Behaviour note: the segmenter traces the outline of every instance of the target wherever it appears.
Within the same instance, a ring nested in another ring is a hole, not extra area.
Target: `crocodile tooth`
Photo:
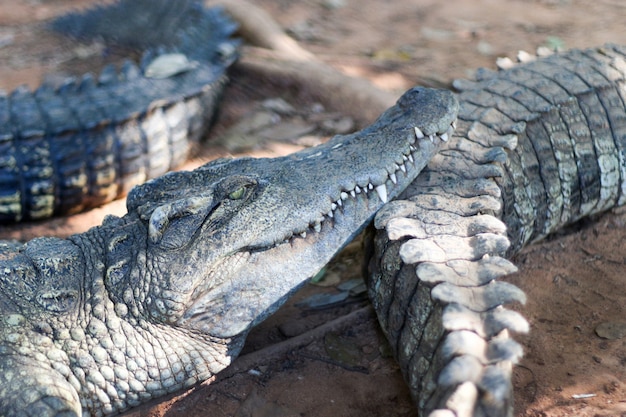
[[[412,145],[410,145],[410,150],[411,152],[415,152],[417,149]]]
[[[424,133],[417,127],[414,127],[414,129],[415,135],[417,139],[421,139],[425,137]]]
[[[406,169],[405,163],[404,165],[403,163],[400,167],[401,170],[405,173],[407,172]]]
[[[316,223],[314,226],[314,231],[317,233],[321,232],[321,225],[320,223]]]
[[[305,159],[310,159],[319,157],[323,155],[323,153],[324,152],[320,151],[316,153],[305,157]]]
[[[388,201],[388,197],[386,188],[385,184],[382,184],[378,186],[377,185],[376,190],[377,192],[379,197],[383,203],[386,203]]]
[[[337,201],[337,205],[340,207],[344,206],[343,205],[342,199],[338,199]]]
[[[397,178],[395,173],[391,173],[393,174],[390,174],[390,178],[393,183],[396,184],[397,184]]]
[[[368,183],[368,190],[373,190],[374,188],[372,184],[370,183]]]
[[[440,138],[442,141],[447,142],[449,138],[447,133],[445,133],[441,135]]]
[[[451,127],[454,129],[456,129],[457,126],[456,121],[454,121],[451,123]]]
[[[429,135],[429,140],[430,138],[431,143],[434,143],[434,135],[430,134],[432,135]]]
[[[331,210],[333,211],[337,209],[337,204],[335,203],[331,203]]]
[[[356,198],[356,194],[354,190],[352,190],[351,189],[350,194],[353,198]]]
[[[414,159],[410,153],[408,156],[408,160],[412,163],[414,163]]]
[[[331,211],[326,215],[330,218],[334,218],[334,215],[332,211]]]
[[[403,154],[402,157],[404,162],[405,160],[405,163],[408,159],[408,156]]]
[[[341,192],[340,197],[341,195],[341,200],[346,200],[348,198],[348,194],[345,192]]]
[[[358,186],[355,187],[355,192],[358,194],[362,193],[361,192],[361,188]]]
[[[300,236],[303,238],[306,238],[307,234],[306,232],[302,232],[301,234],[300,232]]]

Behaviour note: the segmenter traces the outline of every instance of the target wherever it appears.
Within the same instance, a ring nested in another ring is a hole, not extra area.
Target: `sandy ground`
[[[579,1],[575,0],[446,0],[398,0],[391,2],[368,0],[311,0],[299,2],[280,0],[260,0],[256,2],[266,9],[308,49],[325,61],[350,74],[367,77],[380,87],[399,93],[412,85],[447,86],[453,78],[470,77],[476,67],[493,67],[497,56],[513,57],[518,50],[534,51],[538,46],[587,47],[609,42],[626,42],[626,4],[620,0]],[[508,279],[527,292],[527,306],[516,306],[531,321],[531,335],[518,337],[527,353],[515,374],[517,416],[626,416],[626,338],[601,332],[608,324],[619,330],[626,322],[626,267],[625,214],[613,213],[577,225],[545,242],[531,246],[515,259],[521,271]],[[338,306],[316,309],[291,303],[251,334],[242,358],[215,382],[130,413],[134,416],[384,416],[416,416],[407,392],[365,299],[357,294]],[[106,56],[97,45],[79,46],[45,32],[44,20],[95,1],[61,0],[0,1],[0,88],[9,90],[24,82],[34,88],[47,72],[58,77],[92,70],[117,57]],[[2,238],[78,232],[98,223],[106,212],[123,213],[123,202],[116,202],[88,213],[24,228],[0,227]],[[336,282],[359,277],[361,249],[354,243],[328,268],[326,287],[308,285],[297,299],[319,292],[336,293]],[[328,330],[311,334],[303,347],[281,350],[279,346],[325,323],[345,322]],[[293,150],[300,145],[267,143],[250,154],[275,154]],[[202,155],[220,155],[226,151],[209,138]],[[224,115],[216,131],[233,120],[227,107],[238,103],[226,101]],[[234,80],[234,90],[247,82]],[[304,109],[312,103],[291,103]],[[574,395],[591,394],[590,398],[576,399]]]

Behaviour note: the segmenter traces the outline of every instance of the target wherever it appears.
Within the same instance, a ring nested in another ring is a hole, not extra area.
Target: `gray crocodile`
[[[101,226],[68,238],[37,238],[23,245],[5,242],[0,260],[0,415],[39,417],[56,416],[99,416],[115,414],[157,397],[209,380],[236,357],[250,328],[276,310],[304,282],[319,271],[341,247],[348,243],[386,202],[396,197],[417,175],[451,135],[459,104],[449,91],[416,88],[406,93],[370,126],[354,134],[335,137],[323,145],[275,159],[219,159],[192,171],[170,173],[132,189],[127,200],[128,213],[123,218],[108,216]]]
[[[139,67],[129,59],[119,71],[112,65],[105,68],[97,78],[88,73],[79,79],[69,79],[59,86],[46,82],[34,92],[23,86],[8,94],[0,92],[0,223],[41,219],[55,215],[68,214],[103,204],[127,193],[133,186],[163,174],[187,160],[190,149],[206,132],[216,110],[216,106],[226,82],[226,70],[236,59],[238,42],[230,38],[237,26],[220,10],[204,8],[197,0],[172,1],[164,0],[123,0],[112,5],[60,18],[51,25],[60,32],[85,40],[100,39],[112,44],[144,51]]]
[[[509,337],[511,332],[528,332],[528,323],[517,313],[503,308],[504,303],[525,302],[523,291],[497,279],[517,270],[508,259],[524,246],[580,219],[624,204],[626,197],[626,47],[608,45],[599,48],[571,51],[513,66],[508,70],[478,72],[477,81],[455,81],[460,105],[458,127],[453,137],[398,200],[389,203],[375,216],[376,233],[370,262],[369,291],[380,322],[390,342],[420,412],[431,417],[464,416],[511,416],[513,399],[511,381],[512,366],[522,357],[522,348]]]

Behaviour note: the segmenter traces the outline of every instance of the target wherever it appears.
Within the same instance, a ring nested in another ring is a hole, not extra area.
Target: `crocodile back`
[[[502,209],[501,218],[507,226],[512,252],[519,250],[528,242],[540,239],[561,227],[589,215],[607,210],[626,201],[624,180],[626,175],[626,97],[624,91],[626,72],[626,50],[616,45],[608,45],[602,48],[583,50],[573,50],[563,54],[557,54],[495,73],[486,74],[476,83],[455,83],[461,90],[458,100],[462,103],[458,135],[481,144],[481,137],[511,134],[517,136],[517,145],[509,151],[502,175],[496,179],[502,194]]]
[[[174,2],[170,0],[121,0],[109,5],[98,6],[83,12],[71,13],[60,17],[51,22],[51,28],[60,33],[84,41],[100,40],[113,45],[144,51],[156,48],[173,48],[192,58],[215,63],[221,58],[221,48],[237,45],[237,41],[228,38],[238,29],[236,23],[226,17],[221,7],[205,8],[199,0],[178,0]]]
[[[139,66],[127,60],[120,70],[108,65],[97,78],[88,73],[79,79],[69,79],[60,86],[44,84],[35,91],[20,87],[8,94],[0,93],[0,223],[20,221],[73,213],[108,202],[126,193],[135,186],[181,165],[210,125],[226,81],[226,70],[236,57],[238,42],[229,38],[237,26],[218,9],[205,9],[196,1],[182,2],[179,8],[166,1],[128,0],[81,14],[73,14],[60,19],[52,25],[68,34],[84,39],[99,37],[111,42],[120,41],[124,46],[147,48]],[[188,66],[165,77],[153,78],[147,71],[156,58],[169,53],[183,54],[188,61]],[[121,24],[96,24],[115,21],[116,15]],[[127,26],[139,23],[133,32]],[[142,31],[153,35],[143,37]],[[138,44],[131,39],[143,39]]]

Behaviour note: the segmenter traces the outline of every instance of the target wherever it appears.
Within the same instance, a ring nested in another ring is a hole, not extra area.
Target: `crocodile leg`
[[[369,290],[381,324],[391,344],[420,411],[429,416],[512,416],[511,368],[522,356],[522,348],[511,339],[511,332],[528,332],[528,324],[520,315],[504,308],[504,304],[526,300],[521,290],[498,279],[517,270],[507,259],[527,244],[581,218],[623,204],[626,142],[626,117],[624,89],[625,49],[609,44],[602,48],[566,52],[493,73],[483,73],[476,82],[456,81],[461,107],[456,135],[401,197],[383,208],[374,220],[377,230],[370,267]]]

